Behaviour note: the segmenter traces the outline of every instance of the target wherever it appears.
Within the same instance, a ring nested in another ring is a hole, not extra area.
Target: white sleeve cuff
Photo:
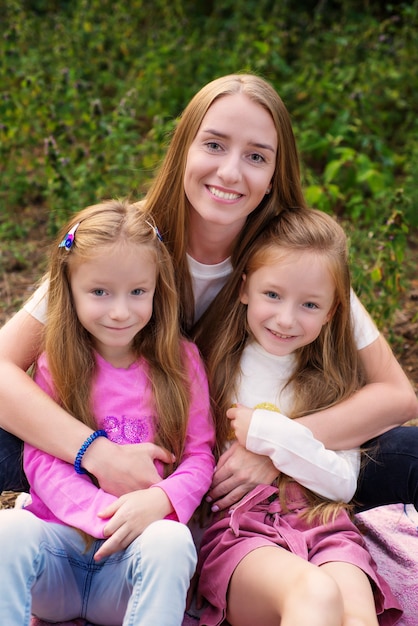
[[[359,449],[344,451],[334,451],[326,449],[322,443],[316,439],[308,428],[296,421],[291,419],[280,413],[263,409],[254,410],[247,437],[246,445],[247,449],[255,453],[269,457],[277,469],[291,477],[303,486],[323,497],[331,500],[348,502],[352,499],[357,487],[357,481],[360,468],[360,454]]]

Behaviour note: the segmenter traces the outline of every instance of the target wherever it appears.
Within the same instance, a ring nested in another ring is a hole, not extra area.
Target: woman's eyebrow
[[[217,130],[208,128],[209,129],[202,129],[202,132],[212,135],[217,137],[226,139],[230,136]],[[258,148],[270,150],[271,152],[275,154],[276,150],[275,149],[272,145],[258,142],[254,142],[250,141],[249,144],[253,146]]]

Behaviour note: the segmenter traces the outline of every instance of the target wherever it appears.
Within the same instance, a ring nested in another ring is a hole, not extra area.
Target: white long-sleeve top
[[[245,348],[241,362],[242,373],[239,381],[236,402],[255,409],[253,415],[247,437],[246,448],[253,452],[268,456],[278,470],[290,476],[300,484],[321,496],[336,501],[350,501],[356,490],[360,464],[360,452],[358,448],[352,450],[340,451],[327,450],[320,440],[315,439],[311,431],[300,423],[287,417],[292,403],[292,389],[285,386],[294,368],[294,354],[282,357],[269,354],[259,344],[251,343]]]

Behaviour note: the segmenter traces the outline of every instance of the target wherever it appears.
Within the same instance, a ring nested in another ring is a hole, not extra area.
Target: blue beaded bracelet
[[[74,468],[77,474],[83,474],[87,473],[86,470],[81,467],[81,462],[84,455],[89,446],[99,437],[102,436],[107,438],[108,436],[105,430],[97,430],[90,435],[85,441],[80,448],[76,455],[74,463]]]

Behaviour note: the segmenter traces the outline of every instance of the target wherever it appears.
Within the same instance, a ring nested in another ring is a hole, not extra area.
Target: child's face
[[[153,308],[153,299],[157,277],[155,256],[152,250],[144,246],[129,244],[122,247],[117,245],[103,251],[99,250],[97,256],[87,261],[74,264],[70,271],[70,283],[77,315],[84,328],[92,335],[95,349],[109,362],[119,366],[126,356],[130,358],[132,341],[135,336],[151,319]]]
[[[214,102],[208,110],[189,149],[184,178],[185,192],[192,208],[191,220],[201,220],[207,226],[222,228],[223,234],[226,228],[238,232],[243,226],[248,215],[254,210],[269,191],[275,168],[277,147],[277,134],[273,120],[268,112],[260,105],[252,101],[245,94],[235,94],[222,97]]]
[[[334,300],[335,288],[334,282],[328,269],[325,257],[310,251],[288,252],[283,258],[272,260],[270,264],[263,266],[244,279],[241,291],[241,302],[247,305],[247,318],[249,327],[256,341],[268,352],[275,355],[282,356],[292,353],[297,349],[314,341],[320,333],[323,325],[331,318]]]

